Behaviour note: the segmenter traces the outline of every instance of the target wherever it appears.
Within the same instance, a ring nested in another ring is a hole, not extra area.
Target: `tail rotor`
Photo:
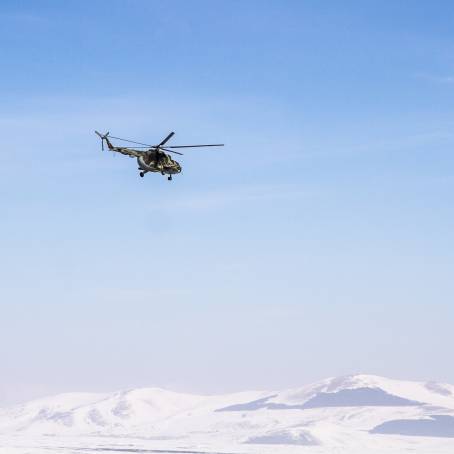
[[[109,137],[109,132],[108,132],[104,134],[99,133],[101,132],[96,131],[95,132],[101,139],[101,147],[103,152],[104,150],[104,141],[107,140],[108,135]]]

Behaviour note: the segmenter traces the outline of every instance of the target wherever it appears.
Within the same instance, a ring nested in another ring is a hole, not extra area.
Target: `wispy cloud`
[[[416,77],[433,83],[442,84],[454,84],[454,75],[445,75],[423,74],[417,74]]]
[[[49,21],[45,16],[30,12],[18,11],[6,12],[4,11],[0,13],[0,21],[3,22],[25,25],[45,23]]]
[[[259,185],[225,188],[219,191],[189,194],[176,200],[161,199],[158,203],[154,202],[152,206],[150,207],[152,211],[164,211],[169,210],[174,211],[175,209],[187,211],[210,211],[218,209],[224,209],[230,206],[236,206],[241,205],[246,206],[252,203],[259,204],[259,203],[276,201],[293,200],[310,197],[314,195],[314,191],[308,190],[301,187],[301,185],[291,185],[284,184],[280,185]]]

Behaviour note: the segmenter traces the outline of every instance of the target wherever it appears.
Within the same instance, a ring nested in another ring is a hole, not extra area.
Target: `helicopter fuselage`
[[[181,172],[181,166],[178,162],[174,160],[167,154],[161,151],[157,152],[151,151],[145,155],[138,157],[137,160],[139,167],[139,169],[145,172],[156,172],[170,175],[177,174]]]

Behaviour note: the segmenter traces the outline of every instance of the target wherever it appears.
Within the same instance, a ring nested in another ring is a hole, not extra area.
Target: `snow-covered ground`
[[[155,388],[136,389],[108,394],[70,393],[41,399],[0,410],[0,454],[83,453],[145,453],[149,452],[212,453],[365,453],[396,453],[409,452],[431,454],[454,454],[454,386],[446,384],[401,381],[367,375],[356,375],[329,379],[300,388],[282,391],[255,391],[213,396],[182,394]]]

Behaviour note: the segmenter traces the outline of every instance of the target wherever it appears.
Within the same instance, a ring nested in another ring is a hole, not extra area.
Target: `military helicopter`
[[[164,146],[173,136],[176,133],[172,132],[157,145],[152,145],[112,136],[108,132],[104,134],[94,131],[101,139],[101,147],[104,151],[104,142],[106,142],[108,149],[115,153],[116,152],[126,155],[132,158],[136,157],[139,168],[139,174],[142,178],[147,172],[160,173],[163,175],[168,175],[168,180],[172,181],[172,175],[180,173],[182,169],[181,165],[177,161],[173,160],[168,153],[182,155],[184,154],[173,149],[224,146],[224,144],[210,144],[184,145]],[[140,145],[133,148],[116,146],[112,145],[109,139],[113,139]],[[145,150],[141,150],[138,148],[145,148]]]

